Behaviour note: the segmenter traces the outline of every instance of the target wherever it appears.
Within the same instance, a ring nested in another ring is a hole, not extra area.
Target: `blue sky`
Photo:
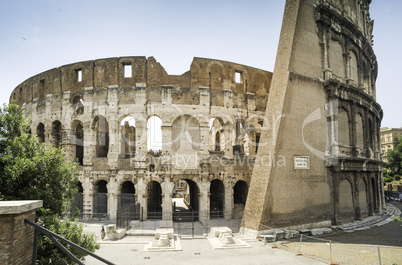
[[[283,12],[285,1],[251,0],[205,0],[201,1],[181,0],[109,0],[0,0],[0,75],[1,85],[0,104],[7,103],[13,88],[28,78],[39,73],[62,65],[80,61],[111,57],[130,56],[154,56],[165,68],[169,74],[182,74],[189,69],[193,56],[225,60],[273,71]],[[377,99],[384,110],[383,127],[402,127],[401,84],[397,82],[400,71],[402,33],[400,28],[401,22],[402,0],[374,0],[371,6],[371,18],[375,20],[374,29],[374,48],[379,64],[379,73],[377,81]]]

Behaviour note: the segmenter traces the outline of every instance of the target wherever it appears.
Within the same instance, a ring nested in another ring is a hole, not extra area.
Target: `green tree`
[[[24,118],[20,109],[17,105],[11,104],[0,109],[0,200],[43,200],[43,207],[37,211],[37,222],[46,228],[92,251],[99,248],[94,235],[87,235],[83,233],[81,224],[76,221],[64,220],[60,218],[64,213],[69,212],[72,198],[76,192],[77,178],[77,163],[66,162],[64,151],[60,148],[47,149],[44,143],[40,143],[37,138],[29,133],[30,121]],[[42,234],[39,240],[38,264],[45,264],[57,262],[57,264],[67,264],[71,262],[67,256],[63,253]],[[83,253],[74,252],[80,259],[84,257]]]
[[[394,176],[395,175],[400,175],[402,172],[401,173],[402,163],[402,138],[401,138],[398,145],[392,150],[389,150],[387,153],[386,157],[387,161],[386,163],[386,167],[390,172],[389,176],[390,175]]]

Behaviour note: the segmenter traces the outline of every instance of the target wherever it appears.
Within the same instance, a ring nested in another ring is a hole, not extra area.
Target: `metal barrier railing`
[[[115,263],[110,262],[103,258],[95,254],[76,244],[60,236],[41,226],[27,219],[24,219],[24,223],[33,226],[35,230],[34,231],[33,253],[32,260],[32,264],[34,265],[36,264],[38,245],[38,233],[40,232],[46,236],[60,249],[77,264],[83,265],[85,264],[81,261],[64,246],[57,240],[59,240],[70,245],[71,246],[83,252],[88,255],[89,255],[106,264],[113,265]]]

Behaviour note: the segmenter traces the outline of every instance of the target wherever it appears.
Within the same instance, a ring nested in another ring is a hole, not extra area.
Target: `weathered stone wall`
[[[80,180],[83,192],[83,203],[82,208],[85,218],[116,218],[123,183],[129,182],[134,185],[135,201],[143,210],[143,216],[147,219],[147,211],[162,210],[164,220],[172,217],[172,195],[175,183],[186,180],[193,189],[187,197],[192,198],[199,211],[208,219],[210,208],[210,196],[221,198],[220,204],[225,218],[240,217],[242,213],[233,213],[235,192],[234,187],[238,181],[244,181],[248,186],[257,140],[256,135],[261,133],[261,126],[258,122],[264,121],[263,110],[266,104],[272,73],[246,66],[212,59],[194,58],[189,71],[180,76],[168,75],[161,65],[152,57],[120,57],[75,63],[44,72],[28,79],[16,88],[11,96],[22,108],[26,116],[33,115],[32,133],[40,135],[48,147],[56,146],[60,141],[70,160],[78,159],[80,163]],[[147,140],[150,136],[149,120],[156,116],[161,122],[161,150],[150,151]],[[212,180],[220,180],[224,186],[224,197],[209,193]],[[162,192],[162,198],[154,197],[152,189],[159,186]],[[210,136],[219,133],[221,150],[215,151],[216,137]],[[236,73],[241,74],[241,80],[235,80]],[[41,84],[45,84],[42,91],[37,89]],[[239,150],[235,154],[233,146],[238,146]],[[99,207],[98,200],[107,205]],[[242,128],[235,128],[240,120]],[[129,125],[129,118],[135,122]],[[126,73],[127,65],[131,71]]]
[[[266,112],[272,130],[263,131],[260,142],[267,143],[258,149],[257,157],[271,156],[272,163],[254,165],[243,223],[245,231],[258,231],[274,227],[317,226],[335,224],[361,218],[381,211],[384,206],[384,199],[382,189],[382,170],[379,143],[379,128],[382,117],[382,109],[375,100],[375,81],[377,74],[377,63],[372,47],[372,24],[368,11],[369,1],[298,0],[286,2],[285,10],[277,56]]]

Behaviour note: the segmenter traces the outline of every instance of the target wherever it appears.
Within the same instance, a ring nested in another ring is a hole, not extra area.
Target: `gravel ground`
[[[332,249],[332,263],[339,264],[365,265],[368,264],[380,264],[381,257],[381,264],[385,265],[387,264],[391,265],[395,264],[402,265],[402,222],[392,222],[385,225],[367,230],[349,233],[341,232],[333,233],[327,236],[322,236],[318,239],[304,238],[300,248],[299,238],[292,241],[294,242],[287,241],[277,242],[276,246],[281,249],[290,251],[295,253],[299,253],[299,247],[301,254],[308,256],[314,256],[325,260],[330,261],[330,246]],[[398,203],[396,206],[401,209],[402,205]],[[378,254],[378,246],[380,249],[380,258]],[[331,247],[328,241],[332,241]]]

